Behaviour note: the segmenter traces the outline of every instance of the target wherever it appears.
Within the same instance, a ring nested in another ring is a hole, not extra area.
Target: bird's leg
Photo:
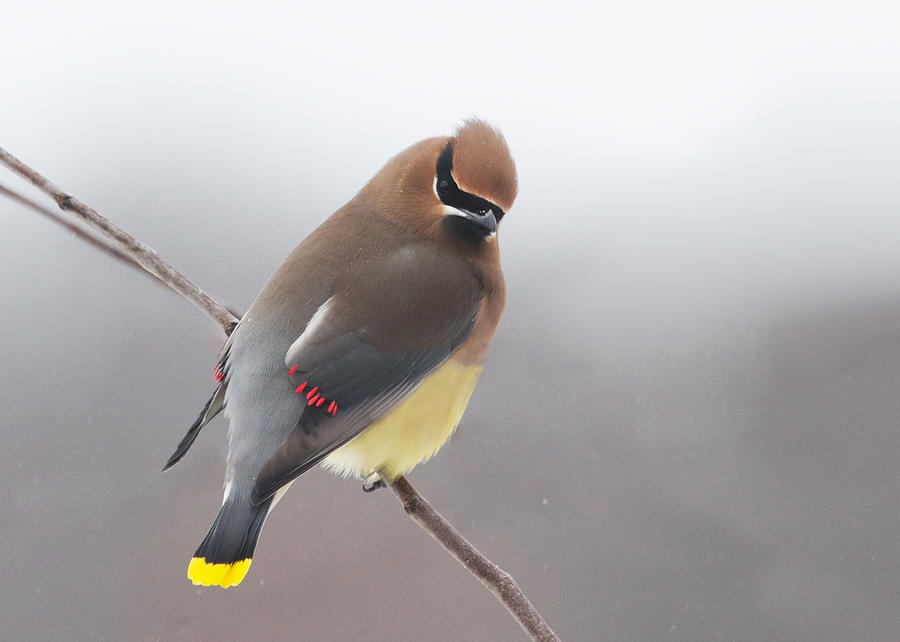
[[[386,487],[386,483],[382,479],[380,475],[377,472],[370,475],[364,479],[363,488],[363,492],[370,493],[380,488]]]

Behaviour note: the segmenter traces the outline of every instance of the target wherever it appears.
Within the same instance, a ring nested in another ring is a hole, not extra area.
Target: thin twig
[[[396,495],[401,499],[405,512],[434,538],[447,551],[474,575],[497,597],[523,628],[534,640],[545,641],[558,641],[559,639],[518,586],[512,576],[487,558],[474,547],[439,513],[420,495],[404,477],[400,476],[391,486]]]
[[[0,194],[5,196],[44,216],[63,227],[82,240],[147,277],[168,288],[169,285],[144,268],[129,256],[87,232],[79,226],[66,220],[55,212],[0,184]]]
[[[62,210],[71,212],[121,245],[123,252],[108,247],[73,226],[66,225],[82,238],[118,258],[134,261],[154,276],[193,303],[230,334],[237,323],[237,318],[164,260],[152,249],[133,237],[85,204],[61,190],[43,176],[0,148],[0,161],[25,178],[54,199]],[[543,619],[510,575],[479,552],[448,522],[401,476],[391,486],[402,502],[406,513],[484,584],[498,598],[524,629],[535,641],[555,641],[559,639]],[[0,187],[0,192],[56,220],[56,216],[12,191]]]
[[[66,193],[43,176],[4,150],[0,147],[0,161],[21,176],[27,179],[39,189],[53,198],[61,209],[71,212],[119,244],[125,252],[144,268],[162,280],[202,310],[222,327],[226,334],[230,334],[238,320],[224,307],[209,296],[179,271],[166,262],[151,248],[112,223],[93,209],[74,197]]]

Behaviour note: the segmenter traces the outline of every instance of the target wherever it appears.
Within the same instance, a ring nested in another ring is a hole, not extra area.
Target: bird
[[[189,562],[188,577],[196,585],[228,587],[238,585],[246,576],[266,517],[297,477],[318,464],[339,475],[361,479],[366,492],[390,483],[432,457],[453,434],[472,395],[505,304],[506,291],[497,238],[498,226],[519,192],[516,167],[505,138],[496,127],[478,118],[464,120],[452,135],[421,140],[390,159],[358,193],[311,232],[279,266],[225,342],[212,373],[218,386],[162,470],[167,470],[183,458],[203,427],[223,410],[229,426],[223,503],[213,525]]]

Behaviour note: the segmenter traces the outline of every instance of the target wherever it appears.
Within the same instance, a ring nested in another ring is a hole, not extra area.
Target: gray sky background
[[[560,635],[566,640],[892,640],[900,629],[900,211],[900,7],[896,2],[523,4],[491,3],[392,4],[80,3],[7,3],[0,28],[0,145],[144,240],[225,303],[243,311],[285,254],[397,152],[423,137],[448,134],[463,117],[479,115],[502,127],[518,163],[521,193],[500,231],[510,301],[485,372],[460,431],[436,459],[411,474],[412,482],[481,549],[511,572]],[[221,419],[208,427],[184,462],[164,476],[158,471],[211,391],[209,371],[221,341],[215,326],[188,304],[11,201],[0,199],[0,372],[0,543],[0,639],[112,640],[347,639],[517,640],[521,634],[499,605],[408,519],[388,492],[364,496],[357,485],[314,470],[300,480],[268,521],[248,580],[228,592],[196,589],[183,576],[219,505],[225,441]],[[19,179],[0,171],[0,184],[34,194]]]

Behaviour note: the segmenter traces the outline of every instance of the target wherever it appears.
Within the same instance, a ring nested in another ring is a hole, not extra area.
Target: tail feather
[[[189,429],[184,437],[178,445],[175,451],[162,469],[163,473],[182,459],[197,437],[201,429],[219,413],[224,407],[225,389],[225,385],[220,385],[212,396],[206,403],[203,409],[198,417]]]
[[[253,506],[248,499],[242,499],[232,496],[227,498],[207,536],[198,548],[188,568],[188,577],[194,584],[206,586],[216,585],[225,588],[239,584],[248,571],[259,535],[271,506],[271,500]]]

